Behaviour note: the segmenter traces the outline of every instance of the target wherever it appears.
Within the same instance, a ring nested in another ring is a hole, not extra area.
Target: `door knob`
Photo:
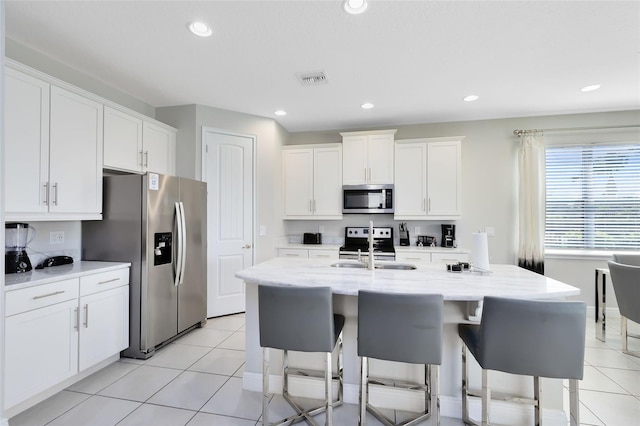
[[[242,248],[247,249],[253,248],[252,247],[252,245],[251,244],[247,244]]]

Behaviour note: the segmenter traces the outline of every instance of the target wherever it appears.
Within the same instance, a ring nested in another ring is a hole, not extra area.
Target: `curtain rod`
[[[521,130],[523,129],[517,129],[513,131],[513,134],[517,136],[521,136],[522,134],[542,132],[556,132],[571,131],[594,130],[616,129],[631,128],[636,128],[640,127],[640,124],[636,125],[609,126],[593,127],[585,127],[563,128],[535,129]]]

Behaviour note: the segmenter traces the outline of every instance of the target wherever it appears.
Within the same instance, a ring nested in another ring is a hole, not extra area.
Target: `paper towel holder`
[[[482,275],[487,275],[492,274],[490,267],[488,249],[488,245],[487,234],[483,232],[479,232],[475,233],[472,233],[472,247],[470,257],[470,271],[479,273]]]

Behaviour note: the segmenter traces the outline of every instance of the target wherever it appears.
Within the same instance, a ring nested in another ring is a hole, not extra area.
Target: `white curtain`
[[[520,137],[519,172],[520,179],[519,184],[519,240],[518,265],[544,275],[544,248],[545,226],[545,149],[544,138],[541,132],[531,131],[524,131]]]

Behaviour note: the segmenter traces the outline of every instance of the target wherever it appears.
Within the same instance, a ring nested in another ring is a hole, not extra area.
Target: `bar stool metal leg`
[[[541,386],[541,382],[540,377],[534,375],[533,379],[534,387],[534,422],[535,426],[542,426],[541,409],[541,392],[542,394]]]
[[[491,391],[489,385],[488,374],[488,370],[484,369],[482,371],[482,426],[489,426],[490,409]]]
[[[361,357],[361,365],[360,396],[359,394],[360,402],[360,409],[358,425],[363,426],[365,425],[365,421],[367,409],[366,408],[369,402],[368,395],[368,357]]]
[[[262,426],[269,426],[268,413],[268,405],[270,396],[269,391],[269,349],[265,347],[263,350],[263,374],[262,378],[263,384],[262,407]]]
[[[329,351],[326,356],[325,375],[325,398],[326,402],[325,406],[326,414],[326,420],[325,422],[326,426],[333,426],[333,410],[332,387],[332,355]]]
[[[430,366],[430,383],[429,392],[430,406],[429,411],[431,415],[433,425],[440,425],[440,401],[438,397],[439,393],[439,366],[437,365]]]
[[[569,379],[570,407],[570,426],[580,426],[579,405],[579,384],[577,379]]]

